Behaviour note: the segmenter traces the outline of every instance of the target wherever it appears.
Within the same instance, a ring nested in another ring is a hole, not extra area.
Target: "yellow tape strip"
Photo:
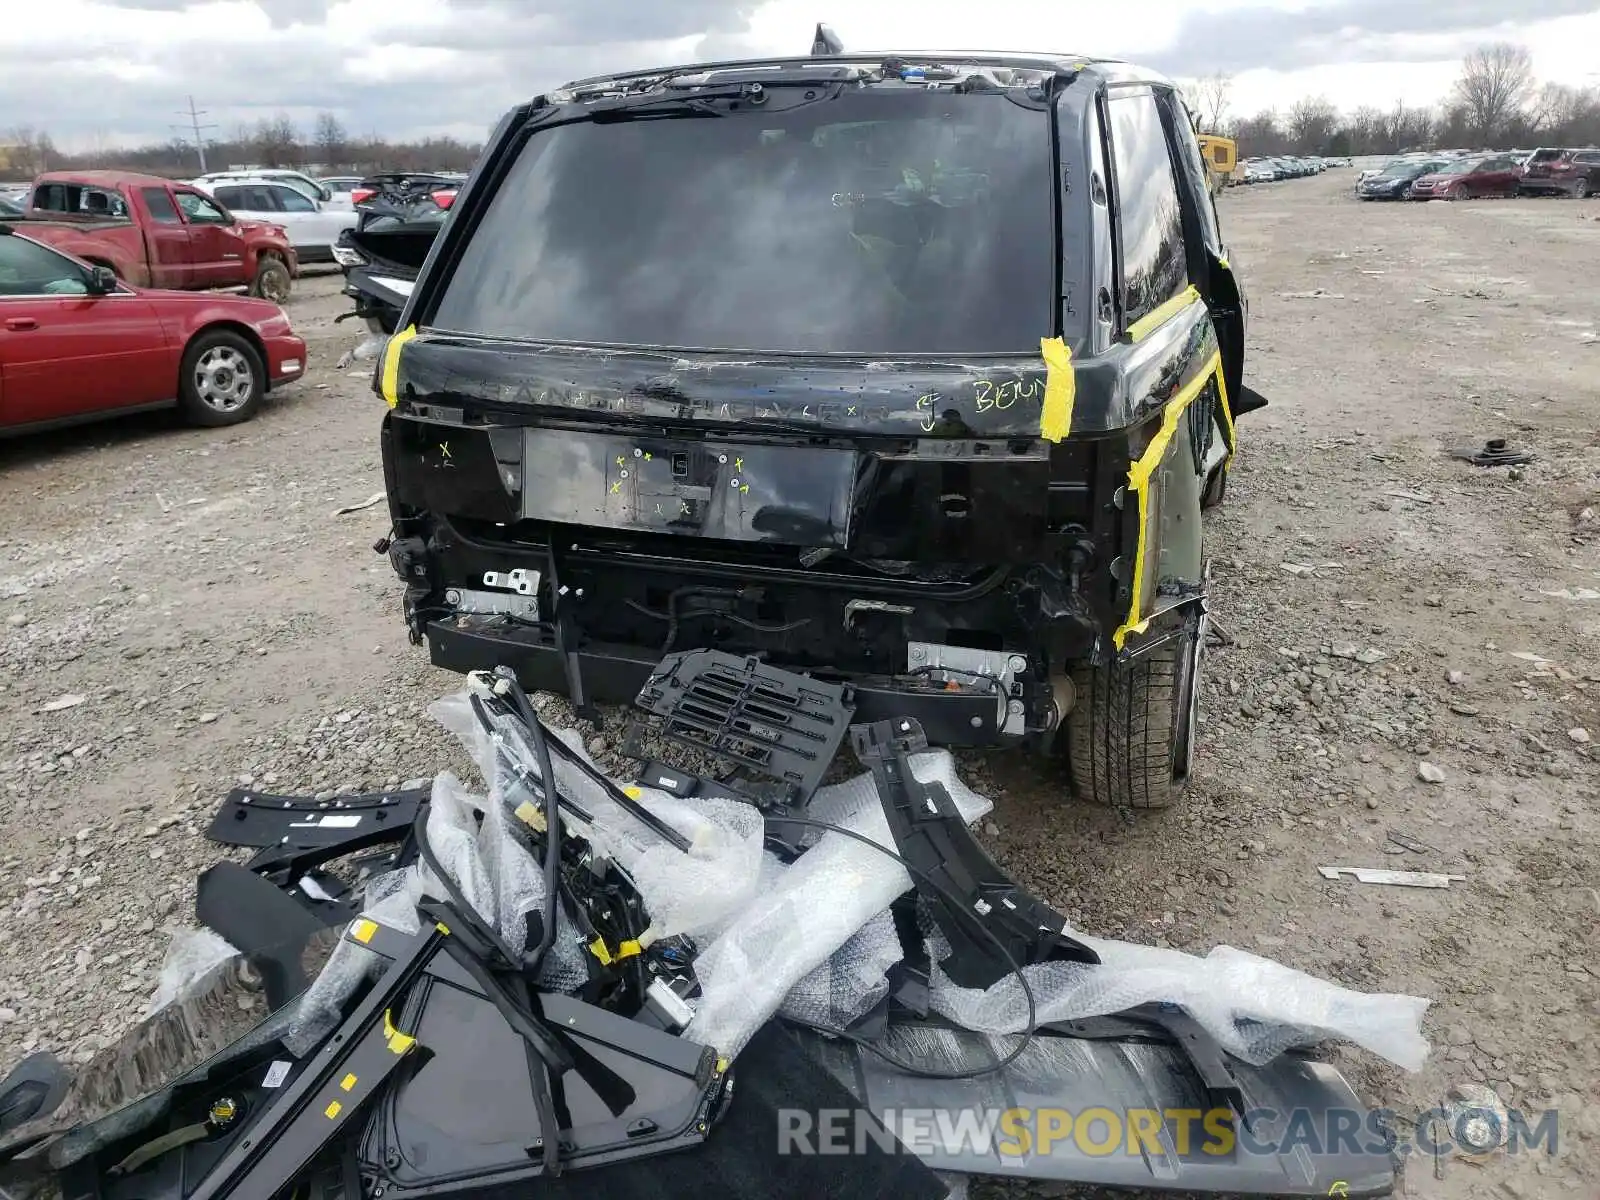
[[[1149,569],[1146,559],[1147,527],[1149,522],[1148,485],[1176,431],[1183,414],[1212,378],[1220,376],[1221,363],[1220,352],[1215,352],[1205,367],[1173,397],[1165,409],[1161,425],[1138,461],[1131,463],[1128,474],[1130,491],[1138,494],[1139,518],[1129,615],[1127,621],[1113,633],[1113,645],[1120,651],[1130,634],[1141,634],[1148,628],[1149,618],[1141,619],[1139,605],[1145,573]]]
[[[1165,302],[1130,325],[1127,331],[1129,338],[1134,342],[1139,342],[1159,327],[1190,305],[1201,301],[1201,296],[1194,286],[1190,285],[1185,291]]]
[[[643,950],[638,940],[626,940],[619,944],[615,958],[619,960],[640,954]]]
[[[351,937],[356,941],[363,944],[369,943],[379,930],[379,926],[368,918],[359,918],[352,925],[350,929]]]
[[[602,965],[609,965],[613,962],[613,958],[605,942],[603,937],[597,937],[588,947],[590,951]]]
[[[381,379],[382,394],[389,407],[394,408],[398,404],[399,369],[401,352],[405,344],[417,336],[416,326],[412,325],[390,337],[385,346]]]
[[[1238,453],[1238,442],[1223,368],[1220,359],[1215,373],[1219,398],[1219,413],[1223,423],[1226,442],[1229,453],[1224,462],[1224,472],[1230,472]]]
[[[416,1042],[415,1038],[400,1031],[393,1024],[390,1012],[386,1010],[384,1016],[384,1033],[389,1051],[397,1055],[403,1055],[415,1046]]]
[[[326,1118],[332,1120],[338,1117],[343,1107],[341,1102],[336,1100],[329,1103],[326,1107],[324,1111]]]
[[[1075,399],[1075,370],[1072,365],[1070,350],[1061,338],[1041,338],[1040,351],[1047,368],[1047,377],[1040,418],[1040,437],[1058,443],[1070,433]]]

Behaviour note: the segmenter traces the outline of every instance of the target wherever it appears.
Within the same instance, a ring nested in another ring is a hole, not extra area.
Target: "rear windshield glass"
[[[498,190],[443,293],[432,322],[442,329],[491,336],[585,343],[824,354],[1037,353],[1040,338],[1053,332],[1052,158],[1048,115],[998,96],[869,90],[774,111],[755,109],[726,115],[575,123],[534,134]]]

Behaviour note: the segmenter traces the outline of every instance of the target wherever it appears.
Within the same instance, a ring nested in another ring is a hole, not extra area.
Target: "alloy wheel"
[[[245,355],[232,347],[218,345],[206,350],[196,362],[194,379],[196,395],[208,407],[220,413],[235,413],[248,402],[254,389],[253,366]]]

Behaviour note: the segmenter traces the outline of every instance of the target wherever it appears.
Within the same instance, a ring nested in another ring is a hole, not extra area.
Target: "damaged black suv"
[[[1191,119],[1170,82],[1122,64],[1052,56],[815,54],[811,56],[651,70],[572,83],[507,114],[455,203],[376,370],[376,386],[389,405],[382,445],[394,534],[383,543],[403,581],[410,634],[451,670],[512,665],[525,686],[567,693],[579,709],[632,699],[665,653],[710,646],[851,685],[859,721],[914,716],[937,744],[1031,743],[1066,759],[1078,794],[1142,808],[1166,805],[1188,776],[1208,599],[1200,511],[1221,500],[1236,442],[1233,418],[1262,401],[1242,389],[1245,303],[1222,241]]]

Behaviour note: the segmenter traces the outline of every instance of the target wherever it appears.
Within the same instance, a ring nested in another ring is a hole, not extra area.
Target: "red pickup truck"
[[[93,265],[110,267],[118,278],[134,286],[189,290],[233,286],[246,286],[251,294],[282,304],[298,271],[298,258],[283,228],[271,224],[238,220],[215,199],[190,186],[153,176],[118,171],[47,172],[35,180],[24,217],[7,219],[27,235]]]

